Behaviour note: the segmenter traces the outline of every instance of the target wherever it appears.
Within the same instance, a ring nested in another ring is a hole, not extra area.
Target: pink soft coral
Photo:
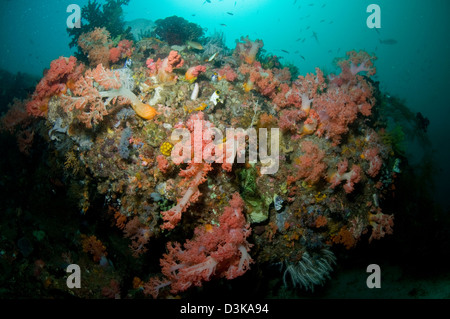
[[[328,138],[331,139],[334,145],[340,144],[342,136],[343,135],[348,132],[350,124],[354,122],[357,118],[358,110],[359,112],[358,106],[352,99],[352,97],[348,94],[346,90],[339,88],[333,88],[315,98],[314,102],[314,106],[317,113],[319,115],[320,121],[319,127],[316,134],[320,136],[324,135]]]
[[[151,75],[156,75],[158,81],[162,83],[167,82],[174,82],[177,78],[175,74],[173,74],[173,69],[183,67],[184,61],[181,56],[177,51],[171,50],[169,56],[162,60],[158,59],[156,62],[152,59],[147,59],[146,64],[149,69]]]
[[[110,55],[110,48],[112,44],[109,31],[104,28],[96,28],[90,32],[82,33],[78,39],[78,44],[84,54],[88,57],[91,67],[95,67],[99,64],[103,64],[105,67],[109,67]]]
[[[383,237],[387,234],[392,234],[393,232],[394,220],[394,216],[392,215],[383,214],[381,211],[378,211],[377,214],[370,214],[369,218],[370,224],[372,227],[372,231],[371,235],[369,239],[369,243],[374,239],[379,239]]]
[[[109,60],[114,63],[118,62],[120,59],[127,58],[131,57],[132,54],[134,50],[135,49],[131,46],[133,45],[133,41],[127,40],[122,40],[118,43],[118,47],[114,47],[109,50],[110,55],[109,56]]]
[[[168,161],[165,156],[160,154],[161,155],[158,155],[156,159],[157,159],[158,168],[162,173],[166,173],[168,170],[170,166],[169,162]]]
[[[369,176],[373,177],[377,176],[382,166],[383,162],[382,158],[379,155],[379,150],[377,147],[373,147],[366,150],[365,150],[363,154],[365,159],[369,161],[369,167],[366,172]]]
[[[346,182],[343,187],[346,193],[351,193],[354,189],[354,185],[360,181],[361,177],[361,168],[357,165],[353,165],[351,170],[347,173],[348,164],[348,160],[344,159],[343,161],[337,164],[338,170],[331,175],[330,181],[331,185],[330,188],[334,188],[340,184],[344,179]]]
[[[238,193],[234,193],[229,203],[219,220],[219,225],[208,229],[201,225],[194,230],[194,239],[185,241],[184,250],[179,243],[167,243],[168,252],[160,261],[163,274],[167,280],[152,280],[145,286],[144,291],[156,297],[160,289],[170,284],[172,293],[182,292],[193,286],[201,286],[204,281],[208,281],[214,277],[224,277],[228,279],[232,279],[242,275],[248,270],[252,259],[248,253],[251,246],[246,239],[250,234],[251,230],[245,219],[243,212],[244,203]]]
[[[26,108],[28,114],[37,117],[46,116],[48,109],[48,103],[50,98],[55,95],[59,95],[65,93],[70,86],[80,77],[84,69],[84,65],[82,64],[77,65],[77,59],[72,56],[68,58],[61,57],[51,62],[50,68],[38,84],[32,96],[32,100],[27,103]]]
[[[84,123],[86,127],[91,128],[93,124],[98,124],[108,112],[106,106],[113,98],[119,95],[112,96],[107,101],[105,106],[101,92],[106,92],[110,89],[116,89],[121,87],[118,72],[113,72],[106,69],[105,70],[101,64],[92,70],[90,69],[86,71],[85,75],[80,77],[80,79],[75,83],[75,87],[72,93],[74,95],[63,95],[61,98],[63,108],[67,112],[76,112],[80,121]],[[99,91],[99,88],[94,85],[94,81],[102,86],[105,91]]]
[[[196,80],[199,74],[206,71],[206,67],[202,65],[197,65],[199,66],[195,66],[191,67],[186,71],[185,76],[186,80],[192,82]]]
[[[61,96],[61,104],[66,112],[75,112],[78,119],[85,124],[87,128],[91,128],[93,124],[98,124],[108,114],[107,105],[114,104],[116,100],[121,104],[131,104],[135,112],[141,117],[145,119],[152,119],[157,113],[153,107],[143,103],[138,98],[132,91],[121,84],[119,73],[105,68],[100,64],[94,69],[90,69],[85,72],[84,76],[81,76],[75,84],[71,94],[65,94]]]
[[[298,158],[298,171],[296,179],[303,179],[309,183],[317,183],[324,174],[327,167],[326,163],[323,160],[325,156],[325,152],[321,150],[317,145],[310,141],[305,141],[301,144],[302,150],[306,153]]]
[[[146,245],[152,235],[152,233],[149,227],[140,222],[139,217],[135,216],[128,222],[124,228],[124,233],[125,237],[130,239],[131,241],[130,247],[133,253],[133,257],[138,257],[147,251]]]
[[[206,174],[212,169],[211,164],[205,163],[191,163],[186,169],[180,171],[179,176],[184,177],[178,186],[184,192],[182,196],[178,201],[176,205],[167,211],[161,212],[164,221],[165,221],[161,228],[164,229],[173,229],[178,223],[181,220],[182,214],[191,204],[197,201],[201,194],[198,188],[199,185],[206,181]]]
[[[227,64],[218,70],[219,79],[224,79],[230,82],[232,82],[236,80],[238,76],[237,74],[232,67],[228,64]]]
[[[290,131],[291,133],[295,133],[297,132],[302,121],[306,116],[305,112],[299,109],[291,109],[287,110],[283,110],[281,113],[278,123],[278,125],[282,131]]]

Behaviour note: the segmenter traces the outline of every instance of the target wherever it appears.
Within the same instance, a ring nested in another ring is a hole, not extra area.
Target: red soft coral
[[[50,68],[38,84],[32,96],[32,100],[28,102],[26,108],[28,114],[38,117],[41,116],[46,116],[48,108],[48,101],[52,96],[61,94],[66,92],[69,83],[74,83],[81,75],[84,69],[84,65],[82,64],[77,65],[77,59],[72,56],[68,58],[61,57],[51,62]]]
[[[251,231],[243,214],[244,203],[238,193],[234,193],[230,202],[230,206],[226,207],[223,214],[219,219],[219,225],[208,229],[203,226],[196,227],[194,238],[186,241],[183,249],[179,243],[167,243],[167,252],[160,261],[163,274],[168,280],[151,280],[144,291],[149,293],[156,297],[160,289],[170,283],[172,293],[182,292],[193,286],[201,286],[204,281],[209,281],[214,276],[232,279],[242,275],[247,271],[252,260],[248,252],[251,246],[246,240]]]
[[[238,76],[237,74],[232,67],[228,64],[227,64],[218,70],[219,79],[224,79],[230,82],[232,82],[236,80]]]
[[[372,231],[371,235],[369,239],[369,243],[374,239],[379,239],[383,237],[387,234],[392,234],[393,232],[394,220],[394,215],[390,215],[384,214],[380,211],[378,211],[377,214],[370,214],[369,218],[370,224],[372,227]]]
[[[379,149],[376,147],[372,148],[370,148],[364,151],[363,156],[364,154],[364,158],[370,162],[369,167],[366,172],[369,176],[373,177],[377,176],[382,166],[383,162],[382,158],[379,155]]]
[[[109,67],[110,55],[110,47],[112,46],[112,42],[110,39],[110,35],[109,31],[104,28],[96,28],[90,32],[82,33],[78,39],[78,44],[84,54],[88,57],[91,67],[95,67],[99,64],[103,64],[105,67]]]
[[[133,45],[133,41],[127,40],[122,40],[118,43],[117,47],[114,47],[109,50],[110,55],[109,56],[110,61],[114,63],[118,62],[120,59],[127,58],[131,57],[132,54],[134,50],[135,49],[131,46]]]
[[[16,98],[14,98],[11,104],[8,105],[8,110],[6,114],[1,118],[0,123],[0,131],[4,130],[10,132],[8,133],[12,133],[20,126],[20,128],[24,128],[30,123],[30,118],[26,108],[27,101],[23,101]]]
[[[132,241],[129,247],[131,248],[134,257],[138,257],[147,251],[147,249],[145,246],[148,242],[152,234],[149,227],[140,222],[139,218],[136,216],[128,222],[124,228],[124,234],[126,238],[128,238]]]
[[[156,159],[157,159],[158,168],[162,173],[166,173],[168,171],[169,167],[169,163],[165,156],[160,154],[161,155],[158,155]]]
[[[80,121],[84,123],[86,127],[91,128],[93,124],[98,124],[108,112],[102,95],[98,88],[94,84],[96,81],[104,90],[120,88],[121,85],[118,73],[106,69],[105,70],[101,64],[95,69],[86,71],[85,75],[80,77],[80,78],[75,84],[73,95],[65,95],[61,96],[62,106],[66,112],[71,112],[76,111]],[[107,104],[113,99],[111,98],[105,103]]]
[[[190,81],[192,82],[196,80],[199,74],[206,71],[206,67],[202,65],[197,65],[199,66],[195,66],[191,67],[186,71],[185,76],[186,80]]]
[[[369,76],[376,74],[376,69],[373,65],[373,61],[378,58],[374,55],[370,55],[365,51],[361,50],[357,52],[353,50],[346,53],[349,58],[346,62],[350,64],[350,71],[354,76],[360,72],[366,72],[366,75]]]
[[[151,77],[155,75],[160,83],[166,82],[174,82],[177,78],[175,74],[173,74],[173,69],[182,67],[185,61],[181,57],[177,51],[171,50],[169,56],[162,60],[159,58],[156,62],[152,59],[147,59],[146,64],[149,69]]]
[[[310,141],[305,141],[301,144],[302,150],[306,153],[298,158],[298,170],[296,179],[303,179],[309,183],[317,183],[324,174],[327,167],[326,163],[323,160],[325,156],[325,152],[321,150],[317,145]]]
[[[355,121],[359,110],[357,105],[346,91],[340,88],[333,88],[315,98],[314,102],[314,106],[317,113],[319,115],[320,121],[319,127],[316,133],[321,137],[324,133],[327,138],[332,140],[334,145],[340,144],[342,136],[349,131],[349,125]]]
[[[281,113],[278,123],[279,126],[282,131],[288,131],[292,133],[296,133],[302,121],[300,121],[306,117],[306,115],[302,110],[298,109],[290,109],[288,110],[283,110]]]
[[[121,83],[119,72],[106,69],[100,64],[94,69],[90,69],[85,72],[84,76],[81,76],[74,86],[73,92],[61,96],[61,102],[62,106],[66,112],[75,112],[77,118],[89,128],[94,124],[98,124],[108,112],[106,106],[114,104],[117,100],[119,104],[130,104],[137,115],[145,119],[151,119],[157,114],[156,109],[144,103],[128,88]]]
[[[361,168],[357,165],[353,165],[351,170],[347,173],[348,161],[349,160],[345,159],[343,161],[337,164],[338,170],[331,175],[330,181],[331,185],[330,188],[334,188],[340,184],[344,180],[348,181],[343,186],[346,193],[351,193],[354,189],[354,185],[360,181],[361,177]]]
[[[114,47],[109,50],[110,55],[109,58],[109,60],[114,63],[115,63],[119,61],[122,55],[122,54],[121,50],[117,47]]]
[[[373,65],[373,61],[377,59],[377,57],[373,55],[370,55],[366,52],[361,50],[360,52],[352,51],[346,52],[347,58],[340,59],[337,63],[341,70],[340,75],[329,74],[329,81],[335,85],[340,86],[348,84],[357,81],[361,80],[360,72],[365,72],[368,77],[376,73],[376,69]]]
[[[164,229],[173,229],[181,219],[182,213],[189,207],[191,203],[195,203],[197,201],[201,194],[198,188],[199,185],[206,181],[206,174],[212,169],[211,164],[205,163],[191,163],[186,169],[180,171],[179,176],[185,177],[179,184],[180,189],[184,190],[184,193],[175,206],[167,211],[161,212],[164,221],[165,221],[161,228]]]
[[[318,68],[316,68],[316,74],[309,73],[305,76],[300,75],[294,83],[293,87],[296,88],[297,93],[301,98],[301,109],[307,113],[309,113],[310,108],[312,102],[317,95],[319,91],[323,90],[327,86],[324,82],[323,72]]]

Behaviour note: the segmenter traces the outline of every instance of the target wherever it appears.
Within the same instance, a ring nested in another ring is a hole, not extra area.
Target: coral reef
[[[201,49],[172,49],[172,45],[184,45],[203,36],[202,28],[176,16],[156,21],[156,33],[160,39],[144,39],[136,42],[111,40],[123,31],[120,24],[116,30],[95,24],[89,14],[90,27],[76,39],[84,54],[89,55],[89,68],[74,57],[56,59],[37,86],[31,100],[23,101],[16,100],[2,120],[2,130],[16,135],[22,152],[31,156],[36,153],[35,144],[49,146],[48,161],[55,171],[54,187],[63,188],[81,215],[91,217],[90,226],[67,248],[64,258],[102,274],[90,288],[98,296],[109,297],[147,295],[160,298],[186,294],[200,286],[248,275],[254,266],[263,269],[265,265],[284,265],[284,273],[278,273],[285,285],[309,290],[325,283],[338,259],[332,251],[353,248],[361,242],[371,242],[394,232],[394,216],[383,204],[393,196],[401,155],[395,137],[386,136],[387,125],[383,124],[379,89],[369,78],[376,72],[374,65],[375,57],[363,51],[352,51],[338,61],[338,74],[326,74],[317,67],[314,73],[295,76],[295,68],[282,67],[275,56],[259,61],[263,41],[241,37],[234,50],[226,49],[219,34],[205,42],[205,48],[214,55],[207,59]],[[102,10],[113,10],[119,20],[121,6],[129,1],[108,1]],[[90,1],[84,11],[99,16],[100,4]],[[122,278],[111,263],[137,273]],[[69,293],[90,298],[88,289]],[[262,144],[252,145],[263,140],[269,141],[265,156]],[[275,172],[267,174],[268,169],[276,161],[279,165]],[[257,160],[250,158],[258,151]]]

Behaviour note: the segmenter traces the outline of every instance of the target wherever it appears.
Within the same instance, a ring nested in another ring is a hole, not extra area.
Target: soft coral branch
[[[50,68],[38,84],[32,96],[32,100],[27,103],[26,108],[28,114],[37,117],[46,116],[48,108],[48,103],[50,98],[55,95],[59,95],[65,93],[68,87],[70,87],[81,75],[84,69],[84,65],[82,64],[77,65],[77,59],[72,56],[68,58],[61,57],[51,62]]]
[[[182,292],[193,286],[201,286],[204,281],[209,281],[214,276],[232,279],[242,275],[246,272],[253,261],[248,252],[252,246],[246,240],[251,231],[243,214],[244,203],[239,194],[234,192],[230,201],[230,206],[226,207],[223,214],[219,219],[219,226],[215,226],[211,229],[207,229],[203,226],[197,227],[194,232],[194,238],[186,242],[182,249],[181,244],[168,242],[167,247],[167,252],[160,261],[162,272],[166,279],[162,280],[151,279],[144,292],[151,293],[155,298],[162,287],[170,284],[172,293]]]
[[[370,214],[369,218],[370,224],[372,227],[372,231],[371,235],[369,239],[369,243],[374,239],[379,239],[383,237],[387,234],[392,234],[393,232],[394,220],[394,216],[392,215],[383,214],[381,211],[378,211],[377,214]]]
[[[206,181],[206,174],[212,169],[211,164],[205,163],[191,163],[186,169],[180,171],[179,176],[184,177],[179,186],[183,189],[183,187],[187,187],[182,197],[178,201],[176,206],[167,211],[161,213],[164,221],[165,221],[161,228],[164,229],[173,229],[181,219],[182,214],[189,207],[191,203],[195,203],[197,201],[201,194],[198,188],[199,185]]]
[[[94,69],[90,69],[85,72],[84,76],[81,76],[75,84],[72,95],[68,94],[61,96],[62,106],[66,112],[76,111],[78,119],[85,124],[87,128],[91,128],[93,124],[97,124],[101,122],[104,116],[108,114],[107,106],[113,104],[119,97],[121,104],[130,103],[133,108],[138,115],[145,119],[152,119],[157,113],[154,108],[141,102],[131,90],[121,85],[119,73],[106,69],[100,64]]]

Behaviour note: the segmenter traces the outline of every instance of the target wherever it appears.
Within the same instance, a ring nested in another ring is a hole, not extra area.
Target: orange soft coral
[[[206,67],[202,65],[197,65],[199,66],[190,67],[185,74],[186,81],[187,80],[191,82],[191,83],[196,80],[199,74],[206,71]]]
[[[263,47],[263,41],[258,39],[254,41],[251,41],[248,37],[241,37],[241,42],[237,42],[236,45],[235,53],[237,53],[240,59],[246,63],[251,64],[255,61],[257,53],[258,53],[259,49]]]

